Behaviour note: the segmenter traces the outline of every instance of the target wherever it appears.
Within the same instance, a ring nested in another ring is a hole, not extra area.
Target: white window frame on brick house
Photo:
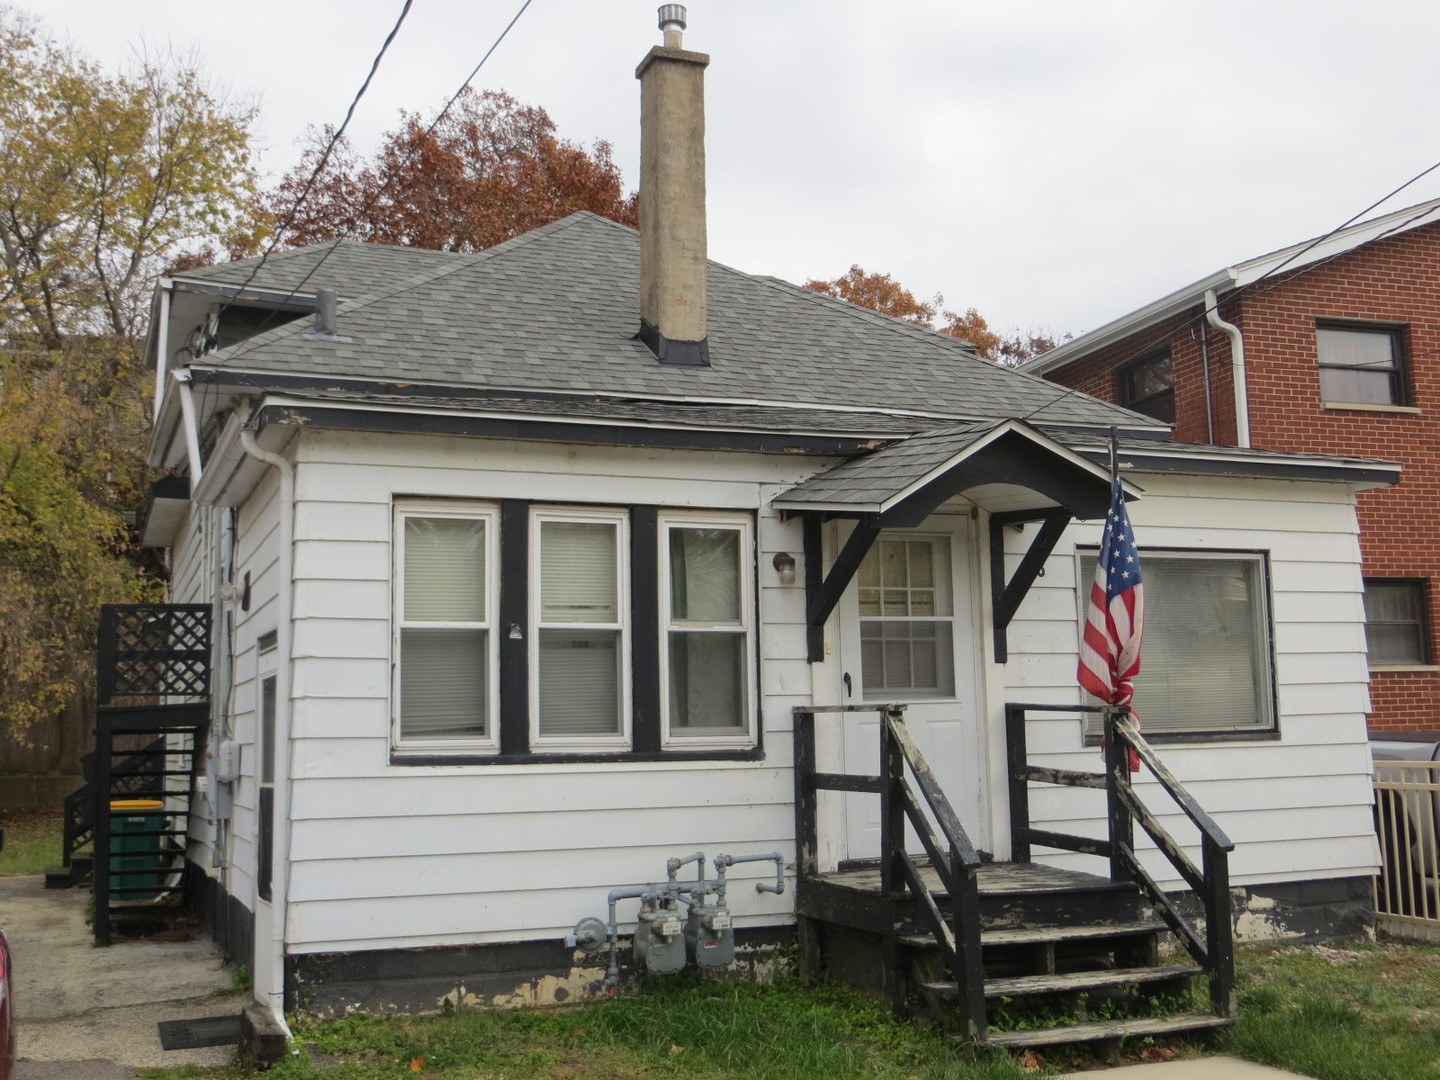
[[[1364,582],[1368,664],[1372,669],[1429,667],[1431,663],[1429,640],[1428,599],[1428,583],[1426,579],[1389,577],[1366,577]],[[1401,613],[1392,602],[1387,605],[1387,599],[1403,598],[1409,610]]]
[[[1409,405],[1406,378],[1404,326],[1390,323],[1362,323],[1322,319],[1316,321],[1316,351],[1323,402],[1327,404],[1378,407]]]

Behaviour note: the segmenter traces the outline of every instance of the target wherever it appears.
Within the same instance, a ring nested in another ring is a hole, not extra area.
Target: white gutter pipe
[[[255,987],[257,999],[268,1005],[289,1038],[289,1030],[284,1019],[284,978],[285,936],[288,907],[288,852],[290,844],[289,811],[291,776],[290,729],[293,704],[292,691],[294,596],[295,469],[286,457],[260,449],[253,431],[246,427],[240,431],[240,442],[247,455],[278,470],[280,483],[279,570],[281,616],[277,621],[277,654],[280,660],[276,674],[277,713],[275,718],[274,749],[283,749],[276,760],[272,833],[272,909],[270,947],[269,985]]]
[[[190,459],[190,490],[194,491],[199,486],[201,477],[205,475],[200,460],[200,423],[195,414],[195,391],[190,385],[190,376],[176,371],[175,382],[180,386],[180,412],[184,422],[180,425],[185,428],[185,453]]]
[[[156,369],[152,423],[158,423],[169,371],[169,347],[168,328],[171,299],[170,283],[168,279],[162,279],[159,286],[159,309],[156,322]]]
[[[1205,312],[1207,320],[1212,327],[1225,333],[1229,337],[1232,363],[1232,375],[1235,391],[1235,406],[1237,430],[1237,445],[1242,448],[1251,448],[1248,414],[1248,394],[1246,382],[1246,368],[1243,335],[1238,327],[1221,319],[1218,312],[1218,300],[1215,290],[1211,288],[1205,291]]]

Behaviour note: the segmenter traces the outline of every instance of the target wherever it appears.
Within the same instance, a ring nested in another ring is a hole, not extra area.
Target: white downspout
[[[277,654],[280,660],[276,674],[276,699],[281,705],[275,717],[274,743],[277,753],[272,831],[272,877],[271,962],[271,986],[255,986],[257,998],[267,1004],[289,1036],[284,1017],[284,980],[285,934],[288,909],[288,852],[290,839],[289,812],[291,777],[290,731],[292,706],[292,653],[294,610],[294,510],[295,468],[286,457],[260,449],[253,431],[244,427],[239,434],[242,447],[249,456],[278,469],[280,482],[279,565],[281,619],[277,619]]]
[[[1246,382],[1246,367],[1243,336],[1238,327],[1221,319],[1218,312],[1218,301],[1214,288],[1205,290],[1205,314],[1210,325],[1228,336],[1230,342],[1234,388],[1238,447],[1249,449],[1251,445],[1248,415],[1248,394]]]
[[[168,376],[168,328],[171,300],[170,283],[167,278],[159,283],[159,307],[156,336],[156,369],[152,423],[158,423]]]
[[[176,372],[175,377],[179,389],[182,412],[182,422],[190,472],[190,487],[193,492],[200,484],[203,474],[197,415],[193,395],[193,389],[187,374]]]

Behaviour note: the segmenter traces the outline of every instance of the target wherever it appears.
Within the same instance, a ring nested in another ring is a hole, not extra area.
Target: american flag
[[[1083,688],[1110,705],[1130,705],[1134,694],[1133,679],[1139,671],[1144,619],[1142,579],[1139,558],[1118,475],[1112,481],[1112,496],[1090,598],[1079,657],[1078,680]]]

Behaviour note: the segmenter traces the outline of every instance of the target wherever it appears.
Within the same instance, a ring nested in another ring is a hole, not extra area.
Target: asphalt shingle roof
[[[322,342],[309,337],[308,319],[281,326],[206,358],[199,366],[414,382],[429,385],[656,398],[675,398],[909,410],[958,419],[1030,418],[1049,424],[1154,428],[1149,418],[980,359],[966,343],[781,282],[711,263],[708,271],[710,368],[662,366],[634,336],[639,326],[639,243],[635,231],[583,211],[473,256],[343,243],[315,270],[327,247],[296,250],[268,260],[252,282],[256,288],[291,289],[313,270],[305,289],[327,286],[341,293],[338,331],[348,342]],[[239,284],[255,269],[254,260],[186,274],[192,280]]]

